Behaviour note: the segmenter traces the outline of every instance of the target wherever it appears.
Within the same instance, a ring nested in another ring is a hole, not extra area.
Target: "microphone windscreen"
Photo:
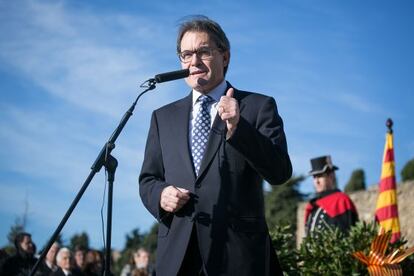
[[[168,72],[167,73],[157,74],[154,78],[156,82],[156,83],[160,83],[168,81],[170,81],[178,79],[185,78],[189,76],[189,69],[183,69],[185,70],[180,70]]]

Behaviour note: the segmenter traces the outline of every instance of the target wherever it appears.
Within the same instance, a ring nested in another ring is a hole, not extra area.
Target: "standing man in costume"
[[[255,93],[238,90],[224,79],[230,60],[230,43],[220,25],[206,17],[197,17],[183,23],[180,27],[177,39],[177,51],[182,68],[189,69],[190,74],[185,80],[191,89],[190,94],[153,112],[146,147],[144,160],[139,178],[141,199],[148,210],[159,222],[156,275],[283,275],[270,239],[265,219],[262,180],[274,185],[282,184],[291,177],[292,169],[282,122],[273,98]]]
[[[339,190],[336,185],[336,178],[335,171],[339,168],[333,164],[330,156],[323,156],[311,159],[311,164],[312,170],[308,173],[313,176],[313,180],[316,196],[306,205],[305,212],[306,235],[311,235],[316,229],[321,230],[330,227],[338,227],[343,233],[347,233],[350,227],[354,225],[358,220],[358,215],[353,202],[347,195]]]

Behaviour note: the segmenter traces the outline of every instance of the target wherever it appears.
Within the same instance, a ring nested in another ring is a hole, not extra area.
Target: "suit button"
[[[195,186],[196,188],[200,188],[201,186],[201,184],[200,183],[196,183]]]

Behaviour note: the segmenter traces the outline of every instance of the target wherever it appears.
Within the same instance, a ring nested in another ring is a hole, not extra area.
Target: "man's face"
[[[58,263],[58,266],[63,269],[68,270],[70,270],[70,264],[71,266],[70,260],[71,262],[71,257],[69,252],[62,252],[61,258]]]
[[[27,236],[24,236],[22,242],[20,244],[21,249],[25,252],[30,254],[34,254],[34,246],[31,237]]]
[[[326,173],[318,174],[313,176],[313,180],[315,191],[318,193],[325,191],[330,190],[334,188],[334,173],[330,172],[328,172]]]
[[[81,250],[77,250],[75,253],[75,261],[77,265],[77,266],[82,267],[84,265],[85,259],[85,253]]]
[[[224,80],[224,67],[228,65],[229,61],[229,52],[223,52],[218,49],[216,44],[212,41],[207,33],[203,32],[186,32],[183,36],[181,42],[181,52],[186,51],[194,51],[203,48],[209,48],[214,49],[211,59],[202,59],[195,54],[194,53],[190,61],[186,63],[181,62],[182,68],[190,70],[190,75],[185,80],[190,87],[204,94],[209,92]]]

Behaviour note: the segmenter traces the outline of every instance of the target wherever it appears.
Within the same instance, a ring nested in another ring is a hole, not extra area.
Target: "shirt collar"
[[[336,188],[334,189],[332,189],[320,192],[321,193],[316,193],[314,198],[311,200],[316,201],[324,197],[337,192],[340,192],[340,190]]]
[[[227,87],[227,85],[226,80],[223,80],[223,81],[206,95],[210,96],[215,102],[219,102],[220,98],[224,95],[225,90]],[[203,93],[200,92],[193,89],[192,94],[192,102],[194,107],[194,103],[195,104],[197,100]]]

